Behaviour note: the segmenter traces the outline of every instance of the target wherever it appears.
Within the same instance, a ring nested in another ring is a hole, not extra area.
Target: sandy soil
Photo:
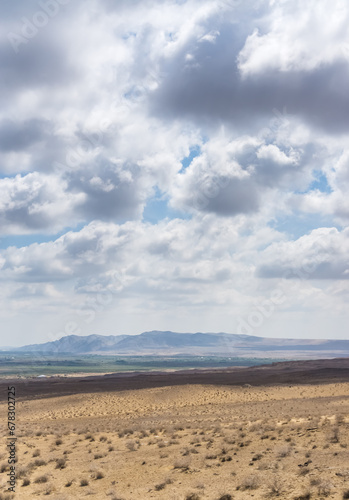
[[[119,500],[157,499],[162,500],[213,500],[278,498],[291,499],[349,498],[349,382],[335,382],[333,378],[321,383],[267,384],[256,386],[249,385],[189,384],[99,392],[95,391],[65,395],[51,391],[51,398],[41,394],[39,399],[21,397],[17,404],[16,416],[17,432],[17,476],[16,499],[30,499],[44,496],[56,500],[88,498]],[[6,401],[0,404],[1,435],[4,436],[0,451],[0,491],[6,490]]]

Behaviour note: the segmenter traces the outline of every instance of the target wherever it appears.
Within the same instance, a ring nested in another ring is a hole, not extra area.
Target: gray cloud
[[[325,64],[310,70],[292,70],[284,71],[269,69],[262,73],[243,76],[239,69],[237,59],[248,35],[248,24],[242,28],[229,23],[216,24],[219,34],[214,43],[192,40],[171,60],[163,63],[163,79],[159,87],[150,94],[151,112],[165,119],[182,118],[192,119],[195,123],[204,121],[207,127],[214,120],[212,126],[222,121],[228,123],[236,130],[242,133],[260,128],[263,120],[272,118],[273,109],[283,110],[286,106],[288,114],[300,117],[315,128],[320,128],[332,134],[348,131],[349,96],[346,90],[349,83],[349,65],[344,59]],[[188,62],[186,55],[191,54],[193,59]]]
[[[20,123],[9,120],[3,120],[0,124],[0,149],[3,151],[15,151],[26,150],[36,143],[47,140],[47,136],[52,132],[49,122],[38,119],[30,119],[32,120],[27,120]]]

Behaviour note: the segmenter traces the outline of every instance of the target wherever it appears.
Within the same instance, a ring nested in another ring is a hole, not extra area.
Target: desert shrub
[[[34,466],[37,467],[43,466],[47,464],[47,462],[45,460],[41,459],[36,459],[34,462]]]
[[[98,480],[103,479],[105,477],[103,473],[104,472],[98,471],[96,474],[95,479]]]
[[[58,438],[57,440],[56,438],[55,444],[58,446],[62,444],[63,443],[62,439]]]
[[[51,495],[51,493],[55,491],[55,487],[52,485],[47,485],[47,486],[43,494],[46,495]]]
[[[103,455],[101,454],[94,454],[94,459],[99,459],[103,458]]]
[[[20,467],[16,472],[17,478],[21,478],[26,476],[27,475],[29,471],[28,467]]]
[[[129,451],[136,451],[137,447],[136,446],[136,442],[134,440],[130,440],[126,442],[126,446]]]
[[[155,489],[156,491],[160,491],[164,489],[166,487],[166,483],[162,483],[155,485]]]
[[[84,478],[80,480],[80,486],[83,487],[88,486],[89,482],[87,479]]]
[[[30,480],[27,478],[25,478],[22,483],[22,487],[25,487],[29,485],[30,484]]]
[[[194,493],[191,493],[186,495],[185,500],[200,500],[200,498],[198,494]]]
[[[41,453],[39,449],[38,449],[34,450],[34,451],[32,455],[34,458],[40,456],[40,452]]]
[[[272,482],[269,484],[268,489],[269,496],[280,496],[283,490],[283,487],[281,482],[278,478],[274,478]]]
[[[188,470],[190,465],[190,461],[187,459],[178,459],[180,460],[176,460],[174,464],[174,468],[177,469]]]
[[[229,494],[225,494],[221,496],[220,496],[218,500],[232,500],[233,497]]]
[[[332,443],[339,443],[339,428],[338,426],[334,426],[330,431],[327,436],[328,440]]]
[[[344,415],[340,414],[341,415],[337,415],[336,418],[336,424],[339,425],[344,423],[345,421],[345,419]]]
[[[40,484],[48,482],[48,476],[46,475],[41,475],[43,476],[38,476],[35,480],[34,482],[38,484]]]
[[[70,487],[72,485],[73,481],[71,480],[69,480],[65,485],[65,487]]]
[[[246,476],[242,481],[239,486],[239,489],[244,490],[253,490],[259,488],[260,484],[260,480],[258,476],[256,475],[248,475],[250,476]]]
[[[168,484],[172,484],[173,481],[169,478],[167,479],[163,482],[159,484],[156,485],[155,488],[156,491],[160,491],[164,489]]]
[[[149,433],[147,431],[143,430],[142,429],[139,433],[139,438],[142,439],[146,437],[149,437]]]
[[[318,486],[321,482],[322,481],[318,478],[314,478],[310,480],[310,485],[313,486]]]
[[[342,495],[343,500],[345,500],[349,499],[349,490],[345,490]]]
[[[113,446],[109,446],[108,449],[109,453],[110,452],[114,451],[114,447]]]
[[[330,481],[322,480],[318,486],[318,494],[326,497],[330,495],[333,488],[333,486]]]
[[[286,457],[290,455],[291,449],[289,446],[285,446],[285,447],[280,448],[275,451],[276,455],[278,458],[282,458]]]
[[[60,458],[56,460],[56,469],[64,469],[66,466],[66,459],[62,458]]]
[[[100,439],[99,437],[100,442],[104,442],[107,441],[107,437],[105,436],[100,436]]]
[[[295,497],[294,496],[294,500],[310,500],[311,498],[311,493],[308,491],[304,493]]]

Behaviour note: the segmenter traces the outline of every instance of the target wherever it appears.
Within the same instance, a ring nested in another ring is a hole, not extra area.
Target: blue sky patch
[[[181,173],[185,172],[186,168],[188,168],[191,163],[195,157],[199,156],[201,153],[201,149],[199,145],[198,145],[191,148],[190,149],[190,154],[181,161],[182,165],[182,168],[179,173]]]
[[[311,232],[311,231],[321,227],[336,227],[339,231],[341,227],[334,223],[332,217],[318,214],[305,214],[298,212],[296,212],[286,216],[277,218],[269,222],[269,226],[276,230],[287,234],[294,239],[297,239]]]
[[[187,220],[191,218],[187,213],[182,212],[172,209],[168,204],[168,200],[156,186],[155,191],[155,195],[149,199],[143,211],[143,221],[152,223],[150,224],[155,224],[164,219],[175,219],[175,218]]]

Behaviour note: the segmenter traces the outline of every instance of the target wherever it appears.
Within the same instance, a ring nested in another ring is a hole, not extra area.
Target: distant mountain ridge
[[[334,357],[349,356],[349,340],[336,340],[292,339],[272,338],[222,333],[181,333],[169,331],[151,331],[136,335],[124,335],[110,336],[96,335],[82,336],[72,335],[64,337],[58,340],[40,344],[28,345],[15,349],[19,351],[32,352],[38,352],[50,354],[89,354],[144,355],[205,355],[265,357],[269,354],[275,357],[283,353],[289,357],[304,356]]]

